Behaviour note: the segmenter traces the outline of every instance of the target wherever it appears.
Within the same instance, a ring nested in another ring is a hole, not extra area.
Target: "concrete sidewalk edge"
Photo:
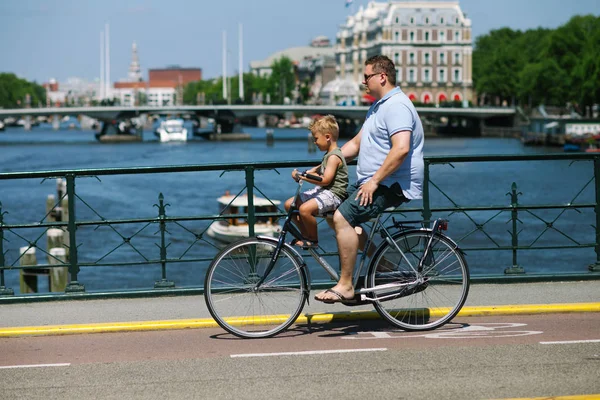
[[[0,328],[0,337],[39,336],[47,336],[89,333],[124,332],[162,330],[172,329],[209,328],[219,327],[217,323],[211,318],[204,319],[193,319],[125,322],[82,324],[38,326],[14,327]],[[560,304],[541,304],[462,307],[457,317],[489,316],[500,315],[513,315],[563,313],[600,312],[600,303],[562,303]],[[316,313],[303,314],[296,319],[296,324],[327,323],[348,320],[380,319],[379,314],[375,311],[350,311],[346,312]]]

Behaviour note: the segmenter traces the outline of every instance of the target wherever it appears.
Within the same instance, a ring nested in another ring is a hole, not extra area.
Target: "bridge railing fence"
[[[218,220],[246,220],[252,233],[257,220],[284,216],[283,203],[296,189],[289,174],[292,169],[313,166],[312,161],[254,163],[96,169],[0,173],[0,299],[33,296],[15,290],[24,270],[45,273],[66,268],[68,275],[62,295],[194,292],[201,292],[205,270],[224,244],[207,235],[210,224]],[[400,219],[413,213],[425,220],[441,217],[450,219],[449,234],[466,253],[474,280],[596,279],[600,270],[600,157],[592,154],[556,154],[551,155],[493,156],[445,156],[425,157],[424,200],[413,201],[390,214],[388,218]],[[249,212],[233,214],[220,210],[216,200],[226,191],[235,196],[248,196]],[[63,230],[66,258],[57,257],[44,245],[50,229]],[[337,264],[337,248],[331,229],[320,223],[320,242],[333,265]],[[44,199],[55,178],[64,179],[66,190],[44,211]],[[280,201],[277,211],[255,213],[252,205],[254,196]],[[317,283],[329,284],[308,256],[307,262]],[[34,249],[42,262],[36,265],[23,262],[30,249]],[[25,190],[29,201],[25,204],[14,203],[12,194]],[[490,170],[503,170],[503,181],[490,181]],[[56,214],[69,216],[63,220],[51,219]],[[558,170],[564,177],[566,169],[568,177],[557,180]],[[531,173],[542,169],[548,174]]]

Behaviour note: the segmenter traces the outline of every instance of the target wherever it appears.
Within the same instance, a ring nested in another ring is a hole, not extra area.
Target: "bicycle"
[[[425,226],[430,221],[412,221],[398,222],[392,217],[392,226],[385,227],[380,214],[372,224],[364,250],[373,246],[375,233],[379,232],[382,240],[370,257],[365,276],[361,275],[368,251],[361,252],[359,268],[355,268],[353,279],[355,294],[354,300],[342,303],[349,306],[372,304],[380,315],[394,326],[409,331],[433,330],[453,320],[466,301],[470,284],[468,267],[462,251],[455,242],[443,233],[448,228],[448,220],[436,219],[430,229]],[[300,179],[294,199],[278,237],[257,236],[240,240],[231,244],[218,253],[207,270],[204,287],[204,295],[208,310],[219,326],[231,334],[244,338],[261,338],[274,336],[288,328],[298,318],[310,294],[310,273],[303,257],[296,248],[286,242],[287,233],[300,240],[303,236],[291,220],[297,211],[295,207],[302,185]],[[316,249],[306,249],[335,281],[339,280],[339,274]],[[320,177],[304,173],[308,177],[317,181]],[[409,225],[417,223],[424,224],[419,228]]]

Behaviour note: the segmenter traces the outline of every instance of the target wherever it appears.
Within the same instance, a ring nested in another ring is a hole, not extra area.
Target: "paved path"
[[[114,333],[110,334],[0,338],[0,397],[8,399],[46,400],[71,398],[118,399],[279,399],[331,399],[333,391],[351,393],[351,398],[380,399],[487,399],[536,397],[571,400],[600,399],[597,365],[600,358],[600,313],[459,317],[442,328],[427,332],[407,332],[396,329],[381,321],[355,321],[351,323],[308,325],[299,324],[272,339],[241,340],[218,329]]]
[[[174,296],[170,297],[136,298],[132,299],[79,300],[9,304],[0,306],[0,336],[15,336],[32,333],[37,335],[113,331],[168,329],[179,329],[189,327],[215,327],[206,307],[202,296]],[[518,284],[472,284],[468,299],[463,310],[477,313],[461,315],[483,315],[532,314],[544,312],[581,312],[585,311],[600,312],[600,281],[526,283]],[[375,318],[371,305],[350,308],[339,304],[328,305],[315,301],[311,301],[303,310],[303,315],[324,314],[325,320],[350,319]],[[26,331],[22,327],[35,327]]]

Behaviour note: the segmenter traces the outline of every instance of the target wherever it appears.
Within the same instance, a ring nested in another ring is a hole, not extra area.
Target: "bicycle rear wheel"
[[[297,318],[301,312],[307,295],[305,276],[300,263],[289,249],[282,248],[272,270],[258,289],[255,289],[256,283],[263,277],[277,246],[276,242],[255,238],[249,238],[229,245],[218,254],[210,265],[205,278],[204,295],[209,311],[217,323],[225,330],[237,336],[245,338],[259,338],[273,336],[288,328]]]
[[[400,232],[393,236],[396,246],[385,243],[379,249],[371,261],[367,276],[367,287],[371,288],[377,285],[399,283],[404,286],[372,293],[372,297],[378,300],[373,304],[380,315],[394,325],[408,331],[429,330],[437,328],[452,320],[460,310],[466,300],[469,289],[469,270],[463,255],[452,240],[439,233],[434,234],[430,254],[424,262],[422,271],[416,271],[420,261],[424,256],[425,250],[432,235],[432,231],[414,230],[415,231]],[[396,247],[400,248],[401,254]]]

